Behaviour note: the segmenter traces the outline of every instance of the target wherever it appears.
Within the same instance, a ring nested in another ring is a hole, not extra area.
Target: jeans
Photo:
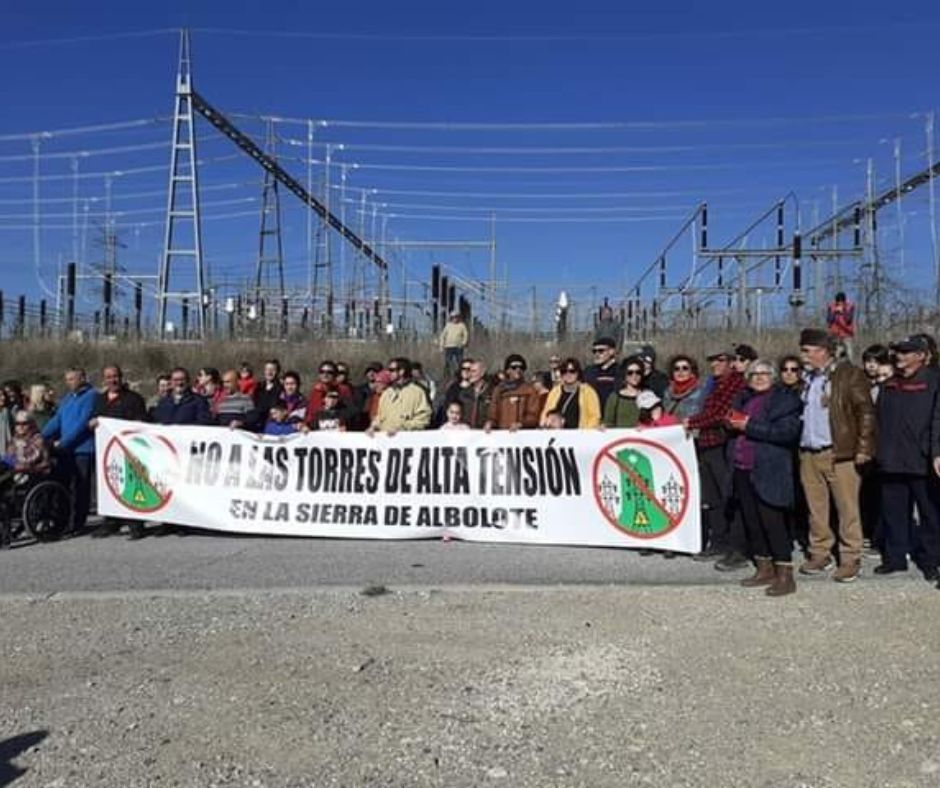
[[[56,465],[57,473],[70,492],[72,503],[72,512],[71,531],[80,531],[85,527],[90,508],[91,498],[91,488],[95,466],[95,455],[63,453],[57,456]]]
[[[449,380],[456,377],[463,359],[464,350],[463,347],[448,347],[444,349],[444,379]]]

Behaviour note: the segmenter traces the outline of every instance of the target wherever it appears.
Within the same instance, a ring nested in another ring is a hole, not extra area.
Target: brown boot
[[[796,584],[794,579],[793,568],[792,564],[786,563],[778,563],[774,565],[775,571],[775,577],[772,583],[766,590],[766,595],[774,597],[783,596],[796,592]]]
[[[775,571],[773,561],[769,558],[759,557],[755,557],[756,571],[754,575],[740,581],[741,587],[755,587],[771,585],[775,577]]]

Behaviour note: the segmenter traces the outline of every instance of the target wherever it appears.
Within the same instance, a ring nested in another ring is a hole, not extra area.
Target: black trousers
[[[935,478],[905,474],[883,474],[881,489],[882,517],[883,559],[887,565],[898,568],[906,567],[908,555],[912,556],[921,569],[932,569],[940,566],[940,509],[938,505],[939,490]],[[912,515],[914,505],[916,505],[920,524],[915,528]]]
[[[761,500],[753,484],[749,471],[734,469],[733,475],[734,493],[740,509],[751,554],[755,557],[769,558],[778,563],[789,563],[792,559],[792,543],[787,524],[786,509],[772,506]]]
[[[56,470],[61,480],[69,489],[71,495],[73,509],[71,527],[73,531],[80,530],[85,527],[91,504],[91,489],[95,466],[94,455],[64,453],[56,456]]]
[[[883,545],[882,522],[882,487],[883,483],[881,475],[873,463],[869,463],[862,471],[862,476],[860,494],[860,511],[864,537],[870,541],[871,545],[881,550]]]
[[[727,459],[726,448],[724,445],[699,450],[698,457],[702,511],[702,549],[709,547],[719,550],[727,550],[732,548],[730,498],[730,466]]]

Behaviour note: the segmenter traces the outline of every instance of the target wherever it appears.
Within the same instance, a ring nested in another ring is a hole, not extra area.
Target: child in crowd
[[[444,430],[468,430],[470,426],[463,422],[463,408],[461,402],[455,401],[448,404],[445,415],[446,419],[439,429]]]
[[[340,400],[340,391],[335,387],[327,390],[324,395],[323,406],[319,411],[314,414],[311,424],[311,429],[319,431],[346,431],[346,424],[342,406]]]
[[[559,409],[555,409],[548,412],[546,415],[542,425],[543,429],[556,430],[560,430],[565,428],[565,418],[563,413]]]
[[[675,415],[665,412],[660,397],[650,390],[644,390],[637,395],[636,402],[639,412],[637,428],[674,426],[681,423]]]
[[[263,432],[266,435],[273,435],[278,436],[295,434],[297,431],[295,424],[288,421],[288,411],[286,405],[282,403],[277,403],[270,408],[269,412],[269,416],[265,424]]]

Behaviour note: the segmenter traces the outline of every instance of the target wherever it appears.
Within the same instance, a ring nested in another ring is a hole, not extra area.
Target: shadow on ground
[[[12,761],[43,740],[48,736],[48,731],[40,730],[5,739],[0,741],[0,786],[7,786],[24,774],[27,770],[14,765]]]

